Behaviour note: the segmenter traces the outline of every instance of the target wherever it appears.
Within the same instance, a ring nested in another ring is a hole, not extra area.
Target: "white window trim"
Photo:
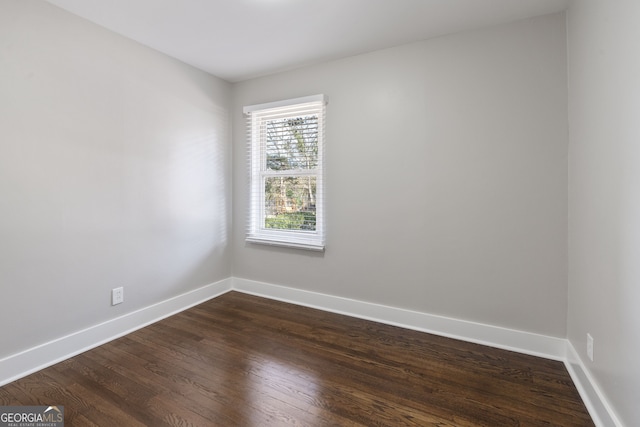
[[[250,176],[249,214],[246,241],[252,243],[318,251],[325,251],[324,186],[324,112],[319,115],[318,132],[318,165],[314,170],[308,171],[297,170],[293,175],[316,175],[320,178],[316,181],[316,231],[291,231],[275,229],[268,229],[264,227],[264,183],[267,176],[292,175],[291,171],[264,171],[261,166],[266,157],[265,140],[261,134],[256,121],[252,119],[252,114],[272,109],[289,107],[296,108],[311,103],[320,103],[324,106],[327,102],[327,98],[322,94],[243,107],[243,111],[247,118],[247,123]],[[259,151],[254,148],[260,146]]]

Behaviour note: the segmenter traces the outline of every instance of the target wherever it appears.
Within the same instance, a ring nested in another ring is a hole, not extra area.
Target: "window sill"
[[[252,237],[247,237],[246,242],[254,244],[258,244],[271,246],[284,247],[289,248],[306,250],[320,252],[324,252],[325,246],[320,244],[306,243],[286,241],[281,241],[269,239],[260,238]]]

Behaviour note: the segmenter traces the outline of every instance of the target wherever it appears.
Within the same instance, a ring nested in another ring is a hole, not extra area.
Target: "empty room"
[[[640,425],[640,203],[640,1],[621,0],[0,0],[0,426],[635,426]]]

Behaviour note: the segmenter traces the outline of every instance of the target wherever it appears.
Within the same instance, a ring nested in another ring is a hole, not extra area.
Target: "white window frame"
[[[325,247],[324,190],[324,136],[325,107],[327,100],[323,94],[249,106],[244,107],[243,111],[247,118],[248,147],[249,153],[250,185],[249,215],[246,242],[253,243],[319,251],[324,251]],[[275,114],[281,114],[286,118],[290,113],[292,118],[309,109],[318,112],[318,163],[316,169],[305,169],[281,171],[267,170],[266,134],[262,125],[266,117]],[[293,230],[271,229],[265,227],[265,184],[267,178],[279,176],[316,176],[316,224],[315,231],[305,230]]]

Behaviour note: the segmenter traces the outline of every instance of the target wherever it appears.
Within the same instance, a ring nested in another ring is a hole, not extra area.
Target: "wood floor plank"
[[[0,388],[0,405],[65,405],[65,425],[92,426],[408,426],[468,427],[477,426],[594,426],[563,363],[297,306],[235,292],[231,292]]]

